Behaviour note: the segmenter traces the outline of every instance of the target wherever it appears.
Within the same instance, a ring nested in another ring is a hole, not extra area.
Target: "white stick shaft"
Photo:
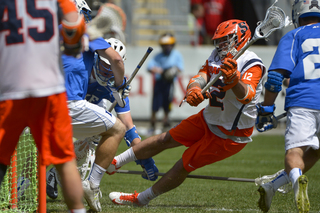
[[[141,60],[138,65],[133,72],[129,78],[126,84],[126,85],[130,84],[133,79],[136,75],[141,67],[145,61],[146,59],[153,50],[153,48],[151,47],[149,47]],[[113,110],[117,103],[117,101],[115,100],[110,107],[108,111],[111,112]]]

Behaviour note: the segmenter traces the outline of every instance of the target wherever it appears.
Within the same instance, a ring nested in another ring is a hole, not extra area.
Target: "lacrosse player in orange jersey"
[[[73,145],[71,120],[69,118],[64,82],[64,77],[59,65],[60,57],[58,18],[58,2],[63,12],[61,32],[66,54],[75,55],[82,50],[81,46],[82,38],[86,28],[83,16],[79,16],[75,5],[69,0],[40,1],[28,0],[3,0],[0,5],[0,16],[4,17],[0,22],[0,61],[1,65],[0,76],[0,184],[2,181],[21,133],[25,127],[29,126],[33,135],[38,150],[41,155],[41,161],[43,165],[55,164],[61,178],[65,201],[70,212],[82,213],[86,211],[82,202],[83,192],[80,176],[77,170]],[[15,62],[19,57],[19,63]]]
[[[119,155],[115,157],[116,164],[111,164],[108,169],[109,171],[116,170],[128,162],[151,157],[161,152],[166,149],[177,147],[183,145],[187,147],[180,160],[157,182],[151,187],[140,193],[131,193],[113,192],[109,194],[109,198],[116,204],[142,206],[146,205],[154,198],[179,186],[185,179],[189,173],[197,169],[229,157],[237,153],[244,148],[247,143],[252,141],[251,136],[253,132],[256,116],[256,109],[255,105],[258,101],[262,88],[261,78],[263,77],[265,71],[265,67],[259,57],[254,53],[248,50],[243,53],[237,60],[230,58],[230,54],[240,50],[251,39],[251,33],[248,26],[245,21],[237,20],[230,20],[220,24],[213,37],[213,41],[216,47],[197,74],[190,81],[187,87],[186,101],[192,106],[196,106],[202,102],[207,97],[209,98],[207,106],[198,113],[187,118],[167,132],[146,139]],[[224,73],[217,82],[210,87],[209,91],[204,94],[200,93],[203,87],[220,72]]]

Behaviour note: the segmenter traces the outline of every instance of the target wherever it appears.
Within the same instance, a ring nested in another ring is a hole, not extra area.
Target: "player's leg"
[[[105,109],[101,107],[83,100],[80,101],[69,101],[68,104],[72,121],[74,137],[80,139],[96,135],[101,135],[102,137],[95,151],[95,161],[91,169],[88,179],[83,181],[82,183],[84,190],[84,196],[93,211],[101,211],[101,205],[98,198],[101,197],[100,187],[99,186],[106,169],[112,161],[120,143],[125,134],[125,127],[120,120],[110,113],[105,111]]]
[[[285,170],[289,176],[293,186],[295,197],[296,205],[298,210],[306,212],[310,210],[310,205],[307,192],[308,180],[306,176],[301,172],[307,169],[308,170],[312,167],[313,161],[304,161],[304,159],[309,159],[304,157],[307,150],[311,148],[317,150],[319,149],[319,128],[317,125],[319,122],[319,110],[314,110],[296,107],[288,109],[287,130],[285,136],[285,146],[286,150],[285,163]],[[318,159],[315,155],[315,160]]]
[[[80,176],[75,163],[75,157],[72,134],[71,120],[65,118],[69,118],[68,108],[66,104],[66,96],[65,92],[60,94],[54,95],[47,97],[34,99],[31,105],[33,112],[29,118],[28,125],[35,140],[38,149],[41,155],[43,165],[55,164],[61,178],[61,182],[65,201],[69,210],[74,210],[85,211],[83,203],[82,204],[83,192]]]
[[[82,202],[78,202],[81,201],[83,197],[83,190],[82,188],[80,176],[75,174],[79,174],[77,169],[75,160],[73,160],[63,164],[59,164],[55,165],[56,168],[59,174],[62,187],[63,194],[66,202],[70,210],[71,209],[80,209],[84,208]]]

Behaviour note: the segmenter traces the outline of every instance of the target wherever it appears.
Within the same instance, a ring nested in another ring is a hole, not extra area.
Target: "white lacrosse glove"
[[[257,131],[262,132],[272,129],[277,127],[278,122],[275,116],[274,115],[275,105],[269,106],[262,106],[259,102],[256,106],[258,114],[255,124]]]
[[[124,100],[127,96],[124,95],[124,93],[125,89],[127,92],[126,87],[127,87],[126,82],[126,78],[124,78],[122,85],[121,85],[118,87],[111,86],[111,85],[109,86],[112,92],[113,96],[117,102],[119,106],[123,108],[126,104],[125,100]],[[130,93],[126,92],[126,94],[128,94]],[[129,91],[130,92],[131,88]],[[109,81],[110,83],[110,80]]]
[[[129,96],[130,92],[132,88],[131,85],[127,84],[125,88],[123,90],[123,99],[124,99]]]

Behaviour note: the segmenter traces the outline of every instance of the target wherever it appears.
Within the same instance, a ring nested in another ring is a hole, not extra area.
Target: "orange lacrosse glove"
[[[195,86],[188,89],[187,92],[186,99],[189,104],[189,105],[193,106],[197,106],[206,98],[211,98],[211,97],[210,93],[206,92],[207,93],[203,94],[200,92],[202,91],[200,87]]]
[[[86,26],[83,15],[80,15],[77,22],[75,23],[71,23],[64,20],[63,19],[62,23],[61,36],[62,34],[65,49],[64,52],[65,54],[75,56],[79,54],[82,50],[82,39],[84,34],[86,30]]]
[[[225,58],[225,59],[222,63],[220,70],[222,73],[224,79],[224,83],[227,85],[221,88],[220,89],[220,90],[225,91],[232,88],[233,87],[239,82],[241,74],[240,73],[237,69],[237,61],[231,58]]]

